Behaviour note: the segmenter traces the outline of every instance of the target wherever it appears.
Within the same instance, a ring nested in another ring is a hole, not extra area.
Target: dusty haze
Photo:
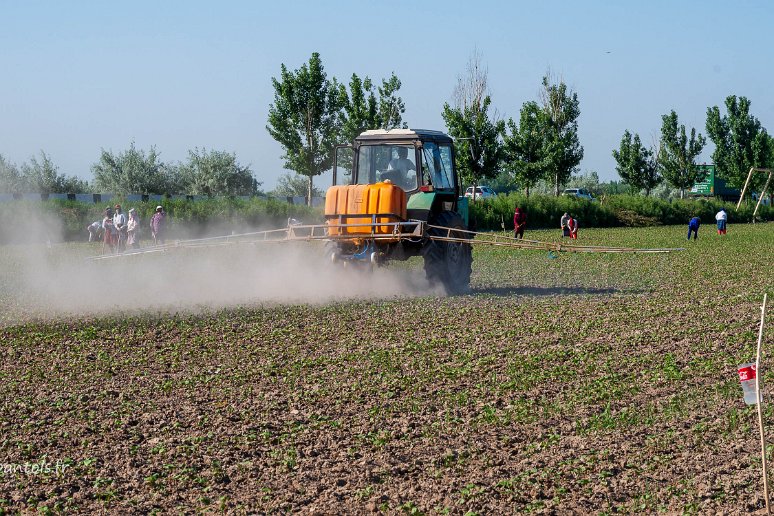
[[[208,248],[182,248],[140,255],[122,256],[96,261],[87,258],[100,253],[101,244],[4,246],[0,249],[10,266],[3,271],[6,307],[0,310],[0,321],[9,325],[31,318],[97,314],[126,313],[148,310],[197,310],[266,303],[324,303],[350,299],[386,298],[444,293],[430,288],[420,268],[391,267],[368,271],[353,267],[344,268],[324,262],[321,242],[297,242],[250,245],[240,244]]]

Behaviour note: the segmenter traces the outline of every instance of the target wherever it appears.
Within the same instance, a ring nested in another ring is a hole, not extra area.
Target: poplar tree
[[[691,128],[689,139],[686,134],[686,127],[679,123],[677,115],[673,109],[670,114],[662,116],[662,127],[661,132],[659,162],[664,178],[674,187],[679,189],[683,199],[685,190],[691,187],[699,180],[704,177],[705,172],[698,169],[695,162],[696,158],[701,152],[706,142],[705,138],[701,134],[697,134],[695,128]]]
[[[450,134],[455,140],[455,150],[458,173],[464,183],[470,184],[475,188],[483,178],[493,178],[497,173],[501,149],[500,137],[504,130],[505,123],[497,118],[496,114],[490,114],[491,99],[488,93],[487,82],[487,71],[482,69],[479,54],[475,53],[468,62],[467,76],[458,76],[458,83],[454,93],[454,107],[445,102],[442,114]]]
[[[293,72],[282,63],[280,79],[272,78],[272,83],[275,91],[274,102],[270,105],[267,130],[270,134],[284,149],[284,167],[308,178],[307,189],[307,202],[311,205],[313,193],[313,178],[332,167],[332,150],[340,133],[340,89],[335,79],[329,82],[324,70],[319,53],[313,53],[309,61]]]
[[[718,106],[710,107],[707,111],[706,129],[709,137],[716,146],[712,156],[713,161],[717,167],[718,174],[728,181],[731,186],[742,188],[750,169],[768,167],[772,165],[772,150],[771,139],[759,121],[749,113],[751,103],[747,98],[731,95],[726,98],[725,103],[727,115],[721,116]],[[765,176],[753,174],[751,190],[759,186]]]
[[[659,167],[652,150],[645,148],[642,144],[638,134],[632,135],[627,129],[622,138],[619,149],[611,151],[617,164],[616,170],[624,183],[639,191],[644,189],[647,197],[651,190],[664,180],[659,173]]]

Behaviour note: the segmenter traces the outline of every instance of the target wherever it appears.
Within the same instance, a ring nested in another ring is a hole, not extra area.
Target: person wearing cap
[[[129,215],[127,223],[127,246],[135,249],[139,249],[139,229],[140,225],[138,216],[135,208],[131,208],[129,211]]]
[[[127,222],[126,215],[122,212],[120,204],[116,204],[114,208],[113,223],[114,226],[118,232],[118,251],[121,252],[125,250],[127,237]]]
[[[718,235],[725,235],[726,233],[727,220],[728,216],[724,208],[721,208],[719,212],[717,213],[715,217],[717,224],[717,229]]]
[[[150,224],[151,232],[154,239],[154,244],[165,244],[165,223],[166,215],[163,210],[163,206],[157,206],[154,214],[151,219]]]

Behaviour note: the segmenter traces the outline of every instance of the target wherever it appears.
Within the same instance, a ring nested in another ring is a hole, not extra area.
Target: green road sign
[[[693,194],[710,196],[715,194],[715,165],[696,165],[697,170],[703,170],[705,173],[704,179],[696,182],[693,186],[690,191]]]

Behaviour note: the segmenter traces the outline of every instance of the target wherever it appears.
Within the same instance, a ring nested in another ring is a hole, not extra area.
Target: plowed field
[[[370,275],[322,269],[314,245],[286,259],[276,250],[224,248],[85,263],[80,258],[99,249],[82,244],[43,249],[1,248],[0,339],[0,512],[147,513],[180,512],[363,514],[649,513],[653,512],[748,513],[764,508],[756,414],[744,404],[735,366],[753,360],[764,292],[774,286],[774,224],[731,226],[725,238],[704,226],[697,241],[685,242],[684,227],[580,231],[580,243],[686,248],[669,255],[578,255],[475,248],[471,295],[446,297],[423,284],[420,261],[412,260]],[[769,315],[763,350],[772,352],[774,319]],[[532,231],[526,237],[553,240],[557,233]],[[774,424],[770,403],[765,405],[765,421]]]

